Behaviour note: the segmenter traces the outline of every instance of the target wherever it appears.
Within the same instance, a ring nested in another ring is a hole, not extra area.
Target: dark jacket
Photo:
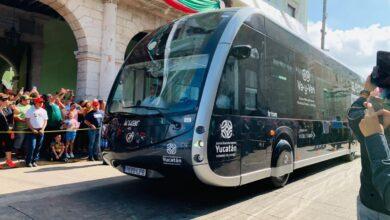
[[[9,127],[7,119],[5,115],[0,112],[0,131],[8,131],[9,129]]]
[[[390,211],[390,152],[388,144],[386,139],[383,134],[375,134],[365,138],[365,144],[367,147],[368,156],[370,161],[372,173],[372,182],[374,187],[383,201],[384,205],[384,208]]]
[[[373,160],[376,153],[372,153],[382,147],[381,152],[388,151],[387,143],[385,147],[376,145],[369,140],[371,139],[366,139],[360,131],[359,124],[361,120],[364,115],[364,108],[363,103],[367,100],[363,98],[360,98],[352,104],[352,108],[361,109],[357,111],[362,111],[362,117],[356,120],[349,120],[349,124],[357,139],[360,143],[361,153],[361,161],[362,169],[360,177],[361,181],[361,187],[359,192],[359,196],[362,204],[371,209],[385,214],[390,216],[390,210],[388,208],[384,199],[384,194],[378,190],[378,178],[382,178],[381,169],[383,167],[373,164],[373,161],[377,161],[377,159]],[[351,116],[351,110],[348,115]],[[369,144],[369,150],[366,145]],[[390,170],[388,170],[388,174],[390,174]],[[389,179],[390,177],[386,177]]]
[[[8,131],[10,126],[13,124],[13,111],[9,108],[5,108],[1,111],[1,108],[0,110],[0,131]]]

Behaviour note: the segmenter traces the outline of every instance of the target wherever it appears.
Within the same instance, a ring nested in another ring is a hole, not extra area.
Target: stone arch
[[[70,27],[73,33],[77,43],[78,49],[79,52],[83,52],[88,51],[88,46],[86,34],[79,20],[74,12],[78,7],[79,7],[80,3],[79,1],[71,0],[38,0],[42,3],[50,7],[63,17]]]
[[[101,60],[101,49],[100,47],[101,43],[102,25],[101,20],[103,16],[102,9],[99,8],[93,9],[86,7],[87,4],[96,4],[97,2],[88,0],[84,1],[74,0],[38,0],[42,3],[50,7],[63,17],[66,23],[69,25],[77,44],[77,52],[75,55],[77,62],[77,73],[76,96],[79,99],[91,99],[96,97],[97,85],[98,84],[100,68],[99,67]]]

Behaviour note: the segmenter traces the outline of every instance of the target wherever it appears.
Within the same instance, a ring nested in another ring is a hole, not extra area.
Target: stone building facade
[[[82,0],[39,0],[43,3],[49,6],[58,12],[65,20],[69,25],[73,32],[77,43],[78,50],[76,51],[77,67],[77,96],[84,98],[107,98],[112,83],[120,66],[123,64],[126,48],[133,36],[142,31],[154,29],[163,24],[182,15],[182,13],[173,9],[168,7],[165,3],[155,0],[148,1],[128,0]]]
[[[20,55],[10,54],[15,60],[9,59],[12,66],[24,66],[17,69],[18,75],[19,87],[24,86],[28,88],[36,86],[46,92],[54,92],[59,85],[76,89],[76,94],[79,99],[107,98],[114,79],[125,58],[126,50],[129,50],[129,44],[138,33],[147,32],[184,15],[183,13],[169,6],[162,0],[38,0],[0,0],[0,56],[7,60],[7,52],[21,50]],[[264,0],[269,3],[284,10],[288,2],[296,7],[299,13],[306,12],[306,0]],[[16,26],[16,30],[22,35],[18,46],[5,45],[4,51],[1,44],[4,40],[6,31],[11,29]],[[256,6],[255,2],[263,0],[230,0],[232,6]],[[297,17],[304,23],[306,18],[305,14]],[[67,38],[73,38],[68,43]],[[51,51],[47,52],[49,46]]]

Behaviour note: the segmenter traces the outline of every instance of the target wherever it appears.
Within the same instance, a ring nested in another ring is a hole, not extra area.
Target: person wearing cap
[[[13,145],[15,150],[16,149],[20,155],[20,151],[21,151],[26,148],[27,141],[26,134],[21,132],[25,131],[29,131],[29,129],[26,122],[26,115],[27,111],[31,108],[30,101],[30,97],[26,95],[21,95],[20,98],[20,103],[16,106],[17,112],[14,112],[14,119],[15,123],[14,130],[17,131],[15,135],[14,145]]]
[[[49,131],[53,131],[60,130],[60,129],[62,125],[62,113],[59,106],[57,105],[56,101],[56,97],[51,94],[47,94],[46,97],[47,99],[45,103],[45,108],[47,112],[48,118],[47,126],[46,130]],[[45,146],[50,146],[50,144],[58,133],[55,133],[51,132],[46,135],[44,143]]]
[[[103,112],[99,109],[100,105],[98,100],[94,100],[92,103],[92,109],[85,117],[85,123],[91,130],[88,131],[89,142],[88,149],[89,154],[88,159],[88,160],[92,161],[96,160],[100,160],[101,156],[100,143],[100,139],[101,135],[100,130],[102,126],[103,116]]]
[[[11,127],[13,123],[13,111],[14,107],[8,103],[8,95],[0,93],[0,144],[0,148],[4,148],[4,149],[6,156],[6,163],[8,167],[12,168],[16,167],[16,165],[12,160],[12,148],[11,144],[13,136],[13,134],[9,131],[11,131]],[[0,168],[2,168],[2,165],[0,165]]]
[[[46,110],[42,108],[44,100],[40,97],[34,99],[34,105],[27,111],[26,116],[26,121],[29,129],[32,132],[28,135],[30,143],[27,151],[26,160],[26,167],[36,167],[39,156],[40,149],[43,143],[44,137],[44,132],[47,125],[48,117]]]

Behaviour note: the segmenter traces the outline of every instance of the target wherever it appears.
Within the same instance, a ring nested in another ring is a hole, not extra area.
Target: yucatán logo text
[[[237,142],[233,141],[223,141],[221,142],[216,142],[215,147],[216,158],[231,158],[236,156],[237,154]],[[224,139],[228,139],[232,138],[233,134],[233,125],[231,121],[229,120],[225,120],[220,124],[221,136]]]

